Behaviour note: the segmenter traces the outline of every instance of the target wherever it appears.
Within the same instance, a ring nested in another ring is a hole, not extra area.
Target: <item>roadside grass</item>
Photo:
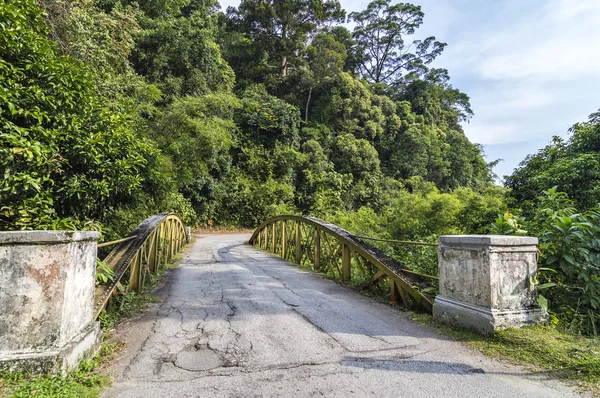
[[[576,386],[582,390],[596,396],[600,396],[600,339],[578,336],[562,331],[557,326],[546,326],[542,325],[502,330],[488,336],[483,336],[467,330],[447,325],[434,323],[431,315],[411,312],[405,312],[411,319],[419,323],[433,327],[444,334],[464,343],[469,347],[479,351],[489,356],[523,366],[531,371],[541,373]]]
[[[109,384],[109,377],[98,372],[103,365],[110,361],[114,354],[122,348],[121,344],[114,342],[109,344],[103,343],[99,353],[92,359],[81,363],[77,369],[64,376],[32,376],[20,373],[8,373],[0,374],[0,396],[17,398],[32,397],[91,398],[99,397],[102,388]]]
[[[110,385],[110,378],[101,371],[109,365],[116,354],[125,348],[123,343],[112,336],[112,332],[117,323],[122,319],[134,316],[142,312],[152,303],[156,303],[160,301],[159,297],[147,293],[157,287],[161,277],[167,269],[177,267],[182,255],[181,253],[172,258],[170,263],[162,267],[147,279],[143,292],[139,294],[132,292],[121,292],[113,299],[99,317],[103,334],[103,341],[99,352],[93,359],[82,362],[77,369],[70,372],[66,376],[59,375],[33,376],[21,373],[6,373],[0,374],[0,397],[24,398],[34,396],[38,398],[95,398],[99,397],[104,387]]]

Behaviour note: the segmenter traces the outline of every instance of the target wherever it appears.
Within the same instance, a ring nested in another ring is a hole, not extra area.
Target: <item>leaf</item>
[[[542,311],[547,312],[548,310],[548,300],[542,295],[538,295],[537,300],[538,305],[539,305],[542,310]]]
[[[552,282],[547,282],[549,283],[545,283],[538,286],[538,290],[544,290],[553,287],[557,286],[557,284]]]

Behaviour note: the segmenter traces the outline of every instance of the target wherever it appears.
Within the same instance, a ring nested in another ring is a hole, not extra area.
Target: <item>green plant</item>
[[[105,262],[99,259],[96,259],[96,285],[109,282],[114,280],[114,270],[108,266]]]
[[[94,358],[83,361],[76,369],[63,376],[59,375],[33,376],[21,373],[8,373],[0,374],[0,397],[24,398],[33,396],[47,398],[63,397],[68,398],[98,398],[103,387],[109,384],[109,377],[98,372],[100,366],[110,361],[115,351],[120,347],[120,343],[103,343],[99,353]]]
[[[600,236],[600,209],[596,208],[583,212],[578,212],[573,203],[564,192],[559,192],[555,186],[538,198],[535,216],[525,225],[532,234],[539,236],[540,272],[531,282],[539,285],[538,289],[543,290],[548,289],[538,299],[539,306],[550,311],[556,324],[559,318],[563,327],[575,333],[582,333],[597,336],[600,320],[597,314],[600,307]],[[524,228],[517,219],[507,213],[502,217],[498,218],[492,228],[494,231],[515,234]]]
[[[593,209],[583,213],[576,213],[565,193],[560,193],[554,188],[547,191],[545,197],[540,200],[541,205],[537,214],[541,224],[540,248],[542,255],[541,261],[545,267],[555,270],[556,273],[545,278],[548,283],[555,283],[557,287],[552,292],[551,296],[555,301],[554,306],[556,311],[571,319],[571,324],[583,315],[585,321],[581,327],[582,332],[597,336],[600,320],[596,314],[600,307],[600,238],[600,209]]]
[[[503,214],[499,214],[495,221],[491,227],[491,232],[495,234],[504,235],[513,235],[522,236],[527,235],[527,231],[523,227],[524,219],[520,217],[509,212]]]

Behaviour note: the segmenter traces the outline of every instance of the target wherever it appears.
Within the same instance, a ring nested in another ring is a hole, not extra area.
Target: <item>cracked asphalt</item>
[[[408,319],[400,311],[361,295],[357,292],[247,245],[250,234],[231,235],[196,235],[196,243],[187,250],[179,267],[167,271],[164,285],[156,292],[163,300],[140,316],[120,325],[117,332],[128,346],[109,370],[114,384],[104,391],[103,397],[306,397],[319,396],[342,397],[353,396],[406,397],[567,397],[578,396],[571,388],[542,376],[529,373],[520,368],[493,360]]]

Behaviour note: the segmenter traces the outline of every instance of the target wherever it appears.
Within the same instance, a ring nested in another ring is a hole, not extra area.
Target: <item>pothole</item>
[[[191,346],[183,350],[178,353],[173,364],[179,368],[191,371],[203,371],[217,368],[223,365],[222,357],[208,348],[204,343],[203,345],[199,345]]]

